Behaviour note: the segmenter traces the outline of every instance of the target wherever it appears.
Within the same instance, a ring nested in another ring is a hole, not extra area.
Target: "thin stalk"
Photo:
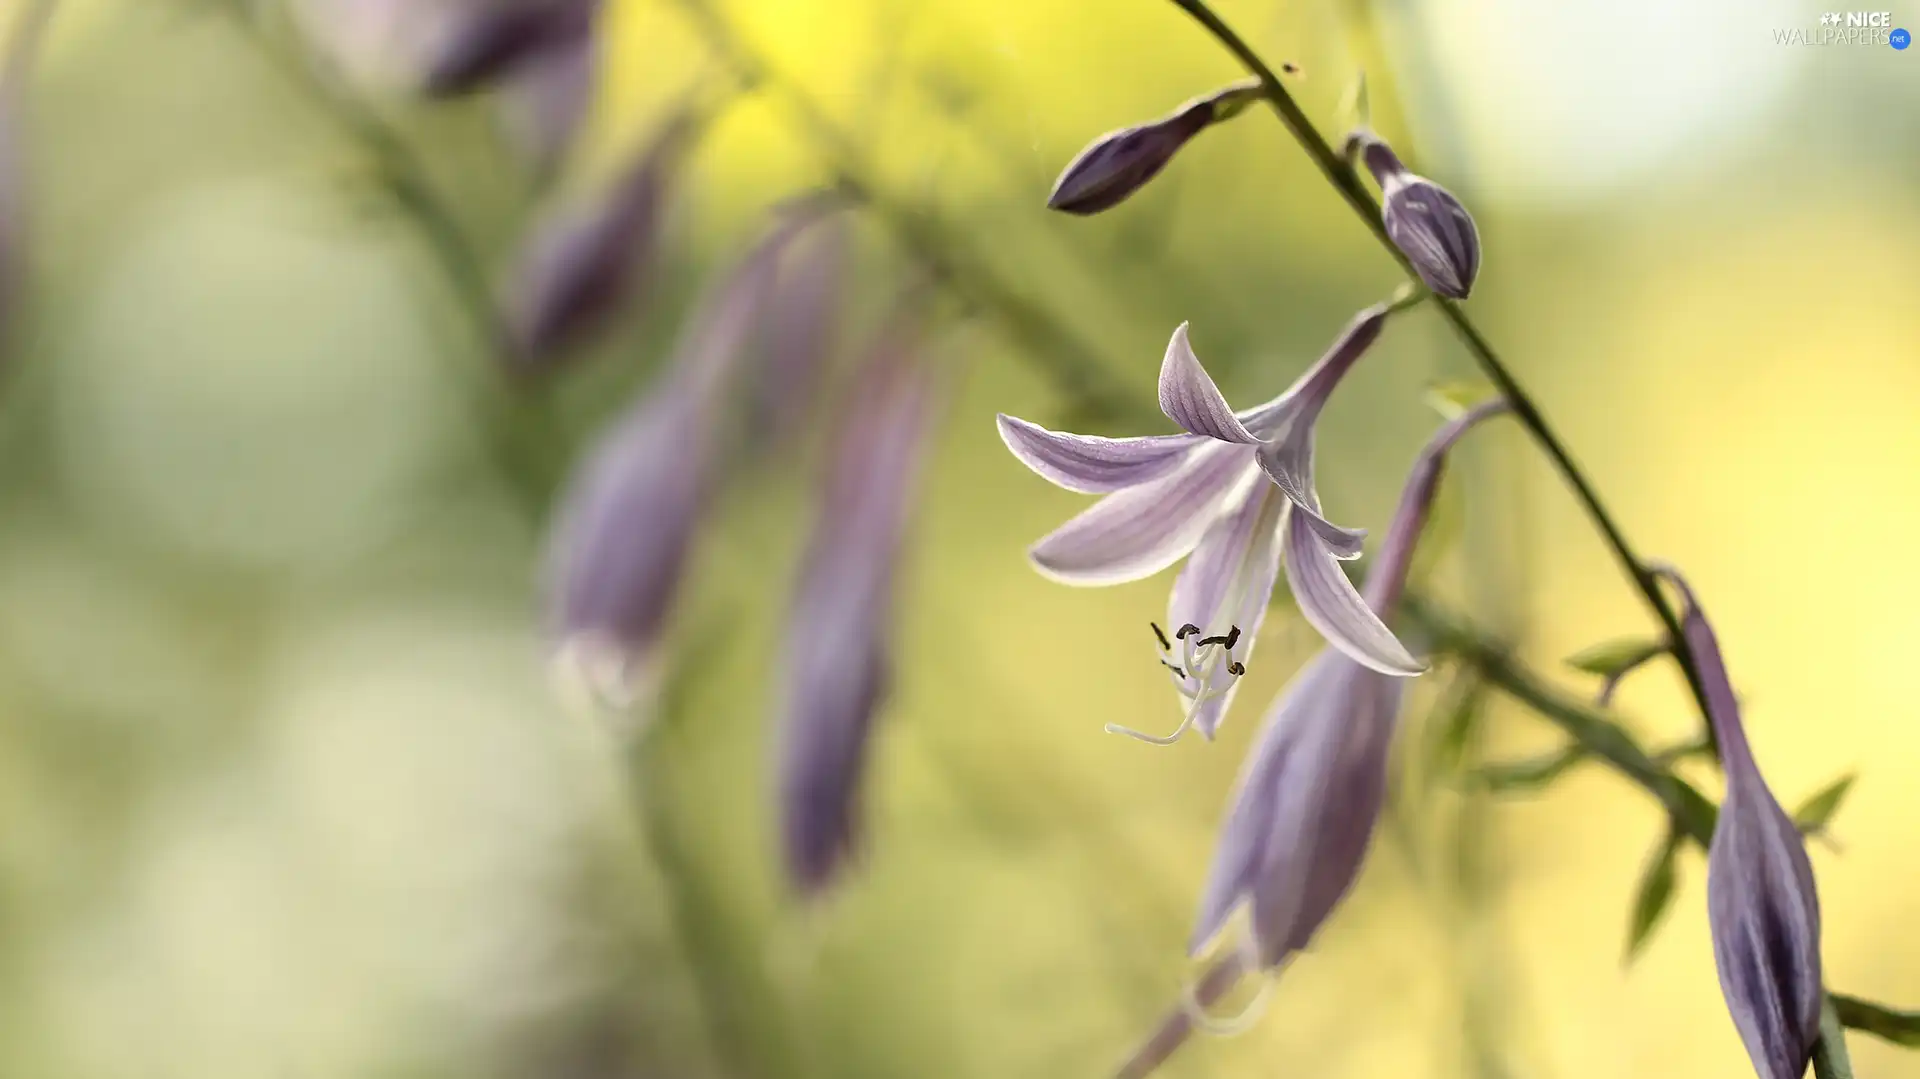
[[[1511,405],[1515,415],[1553,463],[1603,537],[1624,572],[1663,625],[1674,646],[1674,654],[1705,719],[1707,704],[1695,660],[1680,632],[1678,616],[1596,490],[1532,399],[1462,308],[1452,300],[1435,297],[1437,307],[1488,378]],[[1261,82],[1264,99],[1326,178],[1411,280],[1419,281],[1408,260],[1388,236],[1378,204],[1357,173],[1317,129],[1263,58],[1203,0],[1170,0],[1205,29]]]

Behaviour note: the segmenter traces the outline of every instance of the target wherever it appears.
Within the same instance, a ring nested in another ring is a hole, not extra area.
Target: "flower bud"
[[[1748,740],[1717,639],[1690,589],[1674,568],[1662,566],[1655,570],[1676,585],[1684,601],[1681,631],[1698,668],[1710,719],[1718,740],[1728,787],[1708,851],[1708,912],[1716,965],[1727,1007],[1760,1079],[1798,1079],[1804,1074],[1817,1039],[1823,994],[1819,948],[1820,914],[1813,873],[1798,826],[1777,801],[1762,776]]]
[[[1383,222],[1390,239],[1405,256],[1425,284],[1437,294],[1452,299],[1465,299],[1470,293],[1480,265],[1480,243],[1474,220],[1458,199],[1442,187],[1407,170],[1390,148],[1369,133],[1359,132],[1348,139],[1349,156],[1357,150],[1382,189]]]
[[[801,894],[816,894],[840,875],[857,846],[859,798],[875,717],[885,698],[892,650],[890,626],[897,573],[934,401],[932,374],[915,348],[912,315],[902,314],[885,331],[861,369],[838,435],[808,552],[803,561],[788,634],[776,764],[783,856],[789,880]]]
[[[430,96],[453,96],[472,92],[515,72],[542,53],[588,35],[599,4],[594,0],[492,0],[465,0],[448,13],[422,64],[421,89]]]
[[[1090,215],[1111,208],[1132,195],[1157,175],[1186,143],[1205,128],[1236,115],[1260,95],[1260,83],[1248,79],[1185,104],[1161,120],[1109,133],[1085,148],[1061,174],[1048,201],[1049,208],[1079,215]]]
[[[633,161],[609,188],[590,197],[563,204],[536,224],[511,273],[504,303],[514,363],[527,370],[546,366],[603,322],[638,288],[653,259],[661,227],[667,190],[695,128],[690,116],[674,119]]]
[[[500,104],[506,136],[538,177],[550,176],[573,142],[592,102],[597,65],[594,38],[587,33],[536,55],[503,86]]]

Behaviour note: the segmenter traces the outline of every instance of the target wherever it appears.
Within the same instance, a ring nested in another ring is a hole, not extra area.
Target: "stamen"
[[[1183,679],[1188,677],[1186,673],[1181,667],[1162,657],[1160,661],[1162,665],[1166,667]]]
[[[1220,636],[1207,637],[1200,639],[1199,644],[1204,645],[1220,644],[1230,650],[1236,645],[1241,632],[1238,626],[1231,626],[1228,634]]]
[[[1202,632],[1200,627],[1191,623],[1186,623],[1181,626],[1175,635],[1175,639],[1184,641],[1188,637]]]
[[[1118,724],[1109,723],[1104,726],[1106,733],[1123,735],[1158,746],[1168,746],[1176,743],[1192,727],[1197,709],[1189,709],[1179,726],[1166,736],[1157,736]]]
[[[1172,649],[1172,645],[1162,629],[1158,626],[1157,622],[1149,622],[1150,626],[1162,650],[1170,652]]]
[[[1227,670],[1229,674],[1237,677],[1245,674],[1245,666],[1238,661],[1234,661],[1229,663]]]

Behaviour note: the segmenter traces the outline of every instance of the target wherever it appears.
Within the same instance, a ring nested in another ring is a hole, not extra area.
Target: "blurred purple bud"
[[[422,65],[421,89],[431,96],[452,96],[472,92],[507,77],[550,50],[565,47],[589,35],[599,4],[593,0],[467,0],[449,9]]]
[[[1279,696],[1239,780],[1204,893],[1190,947],[1196,954],[1210,944],[1241,905],[1250,907],[1253,962],[1270,970],[1307,945],[1356,878],[1383,803],[1389,750],[1401,696],[1402,679],[1365,667],[1341,651],[1327,648],[1312,660]],[[1412,468],[1397,510],[1367,579],[1369,608],[1382,619],[1390,615],[1403,589],[1417,540],[1430,512],[1447,451],[1475,424],[1506,409],[1499,401],[1474,408],[1443,427],[1425,447]]]
[[[1348,137],[1348,155],[1358,152],[1382,189],[1383,222],[1390,239],[1405,256],[1425,284],[1437,294],[1452,299],[1468,298],[1482,261],[1480,242],[1474,220],[1457,198],[1438,185],[1407,170],[1388,145],[1364,130]]]
[[[662,230],[666,193],[696,127],[690,115],[674,119],[631,163],[611,186],[592,197],[564,204],[536,223],[510,275],[505,304],[514,362],[529,371],[545,367],[599,326],[646,281]]]
[[[564,492],[551,543],[551,618],[561,653],[582,665],[600,696],[618,699],[643,690],[681,582],[693,537],[716,478],[718,411],[772,282],[772,273],[785,233],[776,233],[760,245],[703,304],[678,341],[665,387],[639,401],[591,450]]]
[[[1209,126],[1238,114],[1260,94],[1260,83],[1248,79],[1191,101],[1160,120],[1112,132],[1094,141],[1071,162],[1059,177],[1047,203],[1050,209],[1086,216],[1103,211],[1119,204],[1153,179],[1188,141]]]
[[[887,328],[861,372],[839,435],[801,572],[786,644],[785,679],[777,741],[777,779],[784,863],[791,883],[801,894],[816,895],[836,879],[857,847],[860,829],[858,804],[872,726],[887,690],[891,648],[889,628],[896,576],[933,405],[932,375],[915,352],[909,315]]]
[[[594,36],[583,34],[544,51],[531,59],[505,83],[500,104],[507,136],[539,177],[549,176],[573,143],[592,103],[598,64]]]
[[[1823,995],[1819,947],[1820,915],[1814,877],[1799,828],[1771,793],[1754,758],[1717,639],[1687,583],[1673,566],[1658,566],[1654,570],[1674,584],[1683,597],[1682,634],[1698,668],[1728,787],[1707,855],[1709,922],[1719,978],[1728,1010],[1761,1079],[1798,1079],[1805,1072],[1817,1039]]]
[[[850,257],[850,227],[844,216],[832,215],[811,226],[782,265],[766,318],[764,367],[755,383],[756,414],[764,446],[773,447],[787,443],[805,422],[830,365],[844,304]]]
[[[53,0],[43,0],[28,4],[13,26],[0,71],[0,331],[9,323],[22,269],[27,221],[24,155],[24,113],[27,79],[55,5]]]

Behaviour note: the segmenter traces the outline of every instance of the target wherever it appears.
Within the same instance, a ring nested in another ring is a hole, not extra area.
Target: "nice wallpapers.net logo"
[[[1861,45],[1888,46],[1904,52],[1911,42],[1909,30],[1895,26],[1891,12],[1829,12],[1821,14],[1817,28],[1778,28],[1773,31],[1775,44],[1799,46]]]

